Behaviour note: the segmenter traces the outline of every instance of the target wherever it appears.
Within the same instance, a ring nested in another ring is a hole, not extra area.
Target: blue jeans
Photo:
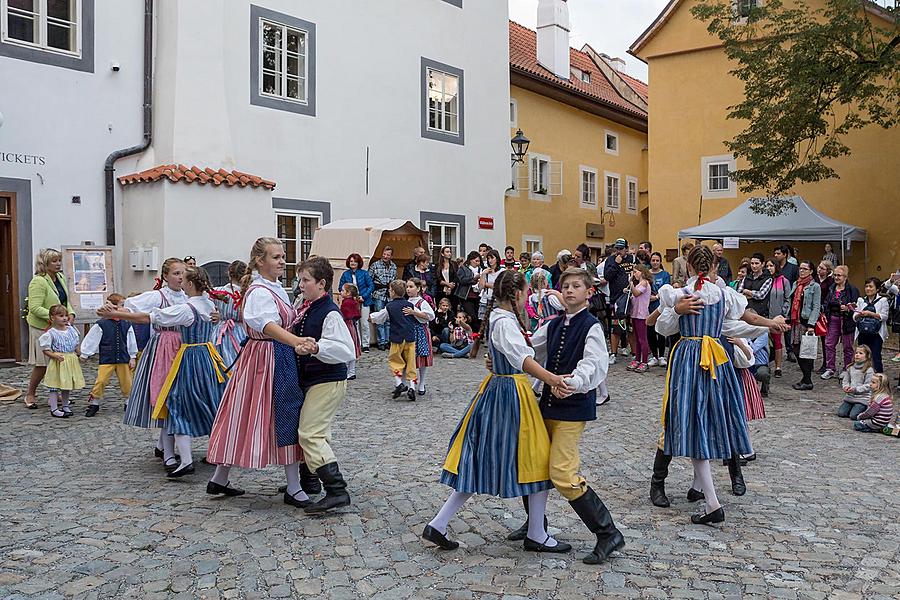
[[[453,355],[452,358],[462,358],[467,357],[472,347],[472,344],[468,344],[465,348],[459,349],[455,348],[449,344],[443,342],[438,349],[443,353],[448,353]]]
[[[381,325],[376,325],[376,341],[379,346],[384,346],[389,344],[390,325],[388,321]],[[373,298],[373,313],[384,309],[387,302],[377,298]]]

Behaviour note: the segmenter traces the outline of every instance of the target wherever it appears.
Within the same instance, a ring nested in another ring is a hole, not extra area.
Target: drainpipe
[[[116,243],[115,220],[115,163],[118,159],[140,153],[148,149],[152,140],[152,65],[153,35],[153,0],[145,0],[144,28],[143,101],[143,139],[141,144],[112,152],[106,159],[104,168],[105,182],[105,206],[106,244],[113,247]]]

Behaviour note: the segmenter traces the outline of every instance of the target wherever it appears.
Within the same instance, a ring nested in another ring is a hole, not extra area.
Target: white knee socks
[[[220,485],[225,486],[229,483],[230,466],[221,465],[217,465],[214,473],[210,480],[211,481]]]
[[[425,391],[425,385],[426,367],[418,367],[418,391]]]
[[[399,386],[403,381],[403,379],[400,375],[396,375],[394,376],[395,386]]]
[[[58,393],[55,389],[49,392],[48,398],[50,410],[53,411],[59,410],[58,401]]]
[[[192,436],[184,435],[174,435],[174,443],[177,447],[180,458],[180,467],[186,467],[193,463],[191,445]]]
[[[167,434],[165,430],[161,428],[160,432],[160,436],[157,447],[162,449],[164,454],[164,462],[167,462],[175,456],[175,445],[174,436]]]
[[[300,483],[299,466],[299,461],[288,465],[284,465],[285,477],[286,475],[287,488],[286,492],[297,500],[300,501],[304,501],[309,499],[308,495],[302,491]]]
[[[548,547],[554,547],[558,543],[554,538],[550,537],[544,526],[544,520],[546,507],[549,491],[544,491],[528,496],[528,538],[535,542],[542,543]]]
[[[356,366],[357,362],[356,360],[353,360],[349,361],[347,366],[348,376],[349,377],[355,376],[356,372]]]
[[[70,391],[68,390],[61,390],[60,393],[62,401],[63,407],[63,409],[68,409],[70,404],[69,399]]]
[[[441,533],[446,534],[448,524],[450,520],[463,505],[472,495],[471,493],[452,492],[438,513],[429,524],[435,529]]]
[[[695,485],[701,486],[695,489],[702,490],[705,497],[707,513],[715,511],[721,506],[717,498],[711,474],[710,464],[710,460],[702,460],[692,459]]]

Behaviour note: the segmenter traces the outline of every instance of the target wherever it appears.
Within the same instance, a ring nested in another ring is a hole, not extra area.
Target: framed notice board
[[[63,270],[65,275],[70,301],[75,311],[76,323],[92,323],[97,320],[96,310],[102,306],[110,294],[117,292],[113,266],[113,248],[106,246],[63,246],[62,250],[63,256]]]

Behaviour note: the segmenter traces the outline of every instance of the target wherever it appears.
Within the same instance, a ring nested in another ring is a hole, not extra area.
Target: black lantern
[[[515,137],[511,141],[512,150],[513,152],[512,157],[513,163],[523,163],[529,147],[530,140],[524,136],[523,132],[520,128],[516,133]]]

